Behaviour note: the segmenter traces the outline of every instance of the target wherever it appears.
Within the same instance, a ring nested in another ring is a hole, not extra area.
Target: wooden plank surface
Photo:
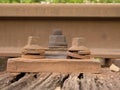
[[[97,62],[93,59],[94,60],[86,59],[81,60],[77,59],[71,59],[73,60],[69,59],[32,59],[16,58],[12,58],[8,60],[7,67],[7,71],[10,72],[54,72],[67,73],[65,72],[69,73],[84,72],[99,73],[101,68],[101,66],[99,62]]]
[[[13,75],[9,75],[12,73],[8,73],[1,75],[4,77],[0,77],[1,80],[2,78],[2,81],[0,81],[0,90],[120,90],[120,73],[118,72],[111,72],[108,68],[104,68],[102,72],[99,74],[81,73],[69,74],[71,73],[66,74],[56,73],[27,73],[23,76],[16,80],[17,77],[21,75],[19,74],[13,77]]]

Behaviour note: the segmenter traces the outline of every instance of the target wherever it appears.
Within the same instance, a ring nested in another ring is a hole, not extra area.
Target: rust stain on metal
[[[89,49],[87,47],[83,46],[84,39],[82,38],[78,38],[80,37],[76,38],[73,38],[72,43],[72,47],[69,48],[67,54],[67,58],[72,59],[90,59],[91,57],[91,53]]]
[[[54,72],[67,73],[65,72],[69,73],[84,72],[84,73],[88,72],[93,73],[100,73],[101,67],[100,63],[93,59],[84,59],[86,60],[82,59],[80,60],[76,59],[70,60],[72,59],[33,59],[17,58],[13,58],[8,60],[7,71],[10,72]],[[88,67],[85,67],[86,66]]]
[[[39,59],[37,58],[41,59],[39,58],[45,58],[45,49],[43,47],[39,46],[38,41],[39,43],[39,37],[35,36],[31,36],[28,38],[28,42],[27,45],[23,48],[22,53],[22,58],[30,58]]]
[[[67,46],[66,37],[63,35],[61,30],[57,29],[55,30],[53,30],[53,34],[49,36],[49,48],[52,49],[52,48],[55,49],[53,48],[57,49],[62,48],[64,48],[62,49],[67,48]]]

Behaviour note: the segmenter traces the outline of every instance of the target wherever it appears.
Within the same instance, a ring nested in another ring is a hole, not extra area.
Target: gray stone
[[[111,72],[112,71],[116,71],[116,72],[120,71],[120,68],[114,64],[113,63],[110,67]]]
[[[113,58],[112,63],[114,64],[120,68],[120,59],[116,59],[114,60]]]

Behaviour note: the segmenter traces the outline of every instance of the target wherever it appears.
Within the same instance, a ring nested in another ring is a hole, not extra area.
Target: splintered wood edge
[[[78,73],[76,72],[84,73],[88,72],[93,73],[100,73],[101,69],[101,67],[100,63],[96,61],[93,59],[84,59],[80,60],[74,59],[32,59],[16,58],[11,58],[13,59],[9,59],[7,65],[7,71],[10,72],[54,72],[67,73],[65,72],[70,73]]]

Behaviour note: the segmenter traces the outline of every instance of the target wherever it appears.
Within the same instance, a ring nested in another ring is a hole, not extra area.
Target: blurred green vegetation
[[[120,3],[120,0],[0,0],[0,3],[38,3],[45,2],[48,3],[46,2],[51,3]]]

